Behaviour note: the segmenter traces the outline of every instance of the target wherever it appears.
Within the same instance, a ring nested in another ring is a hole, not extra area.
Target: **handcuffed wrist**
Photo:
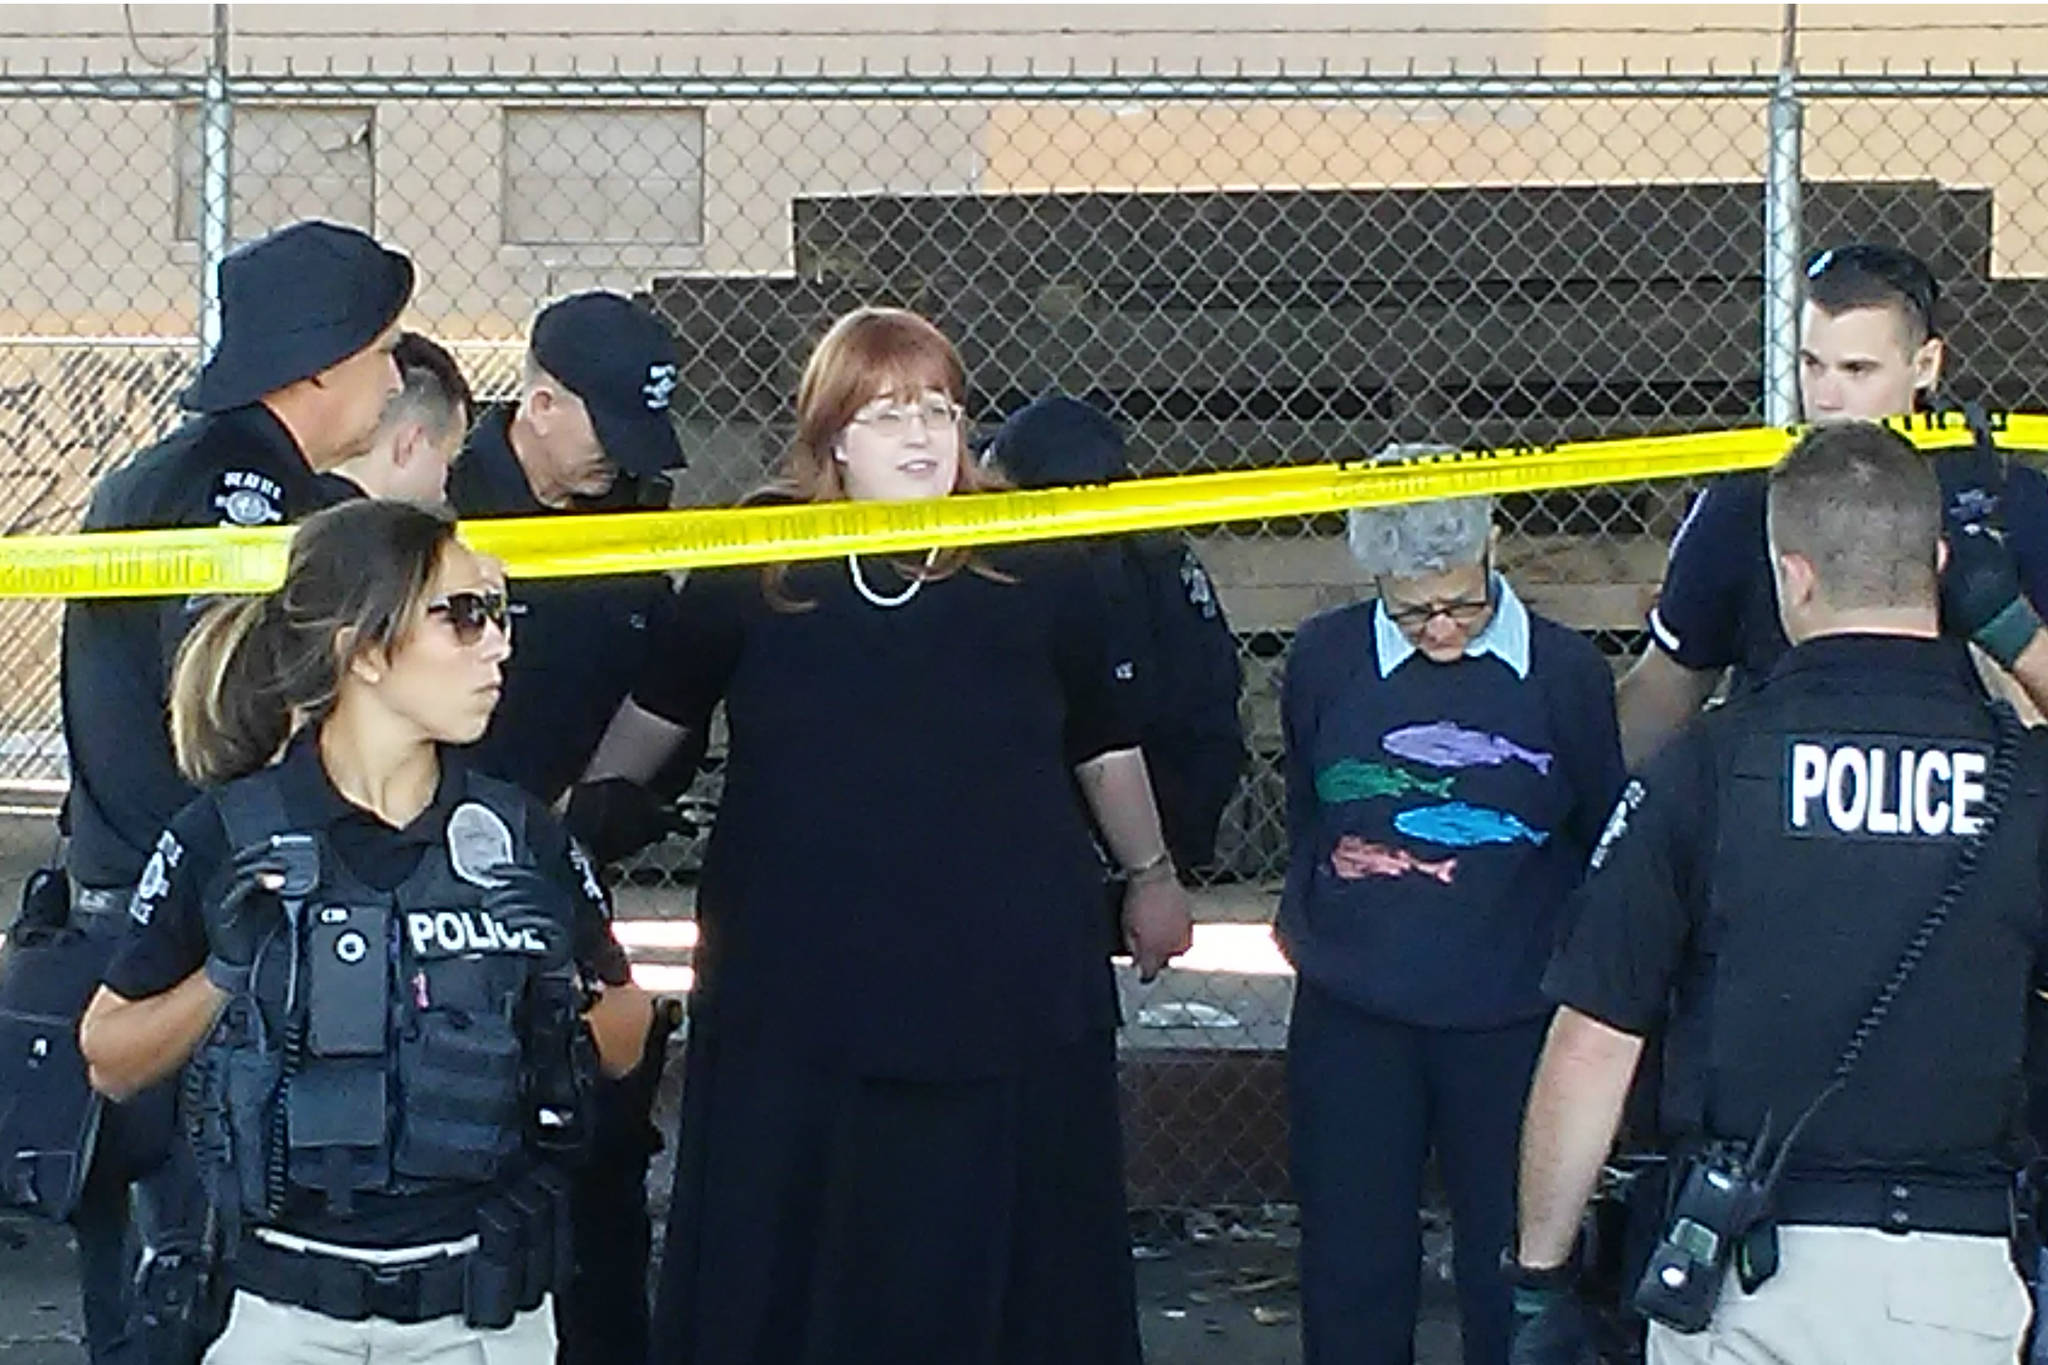
[[[1138,864],[1122,868],[1120,872],[1121,879],[1132,884],[1166,880],[1177,875],[1172,863],[1169,850],[1162,849],[1157,855]]]

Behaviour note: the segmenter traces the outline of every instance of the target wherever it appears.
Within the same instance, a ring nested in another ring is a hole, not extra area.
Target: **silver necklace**
[[[907,587],[895,596],[885,596],[870,588],[863,578],[857,554],[849,553],[847,559],[850,577],[858,593],[872,605],[884,609],[900,607],[912,599],[924,585],[923,572],[929,571],[936,559],[938,548],[934,546],[926,555],[922,571],[910,581]]]

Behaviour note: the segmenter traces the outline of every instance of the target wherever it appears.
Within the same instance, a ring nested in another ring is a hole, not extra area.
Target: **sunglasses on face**
[[[480,642],[487,626],[495,624],[509,639],[513,609],[504,591],[497,589],[457,591],[429,602],[426,609],[429,615],[442,617],[448,622],[458,643],[466,648]]]

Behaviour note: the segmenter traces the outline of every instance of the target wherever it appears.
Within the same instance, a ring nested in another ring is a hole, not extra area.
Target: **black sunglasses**
[[[1923,330],[1930,336],[1939,335],[1936,316],[1940,295],[1939,286],[1931,272],[1919,258],[1907,252],[1878,244],[1858,243],[1821,251],[1809,262],[1806,272],[1808,280],[1819,280],[1833,271],[1848,270],[1879,280],[1905,298],[1917,313]]]
[[[476,644],[482,637],[487,625],[496,625],[509,639],[513,609],[504,591],[496,589],[458,591],[429,602],[426,609],[428,614],[442,616],[448,621],[459,644],[466,647]]]

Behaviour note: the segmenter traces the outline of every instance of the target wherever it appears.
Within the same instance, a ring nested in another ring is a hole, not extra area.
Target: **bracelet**
[[[1163,848],[1158,854],[1138,865],[1122,868],[1120,872],[1121,878],[1129,884],[1148,878],[1163,867],[1169,876],[1173,874],[1169,851]]]

